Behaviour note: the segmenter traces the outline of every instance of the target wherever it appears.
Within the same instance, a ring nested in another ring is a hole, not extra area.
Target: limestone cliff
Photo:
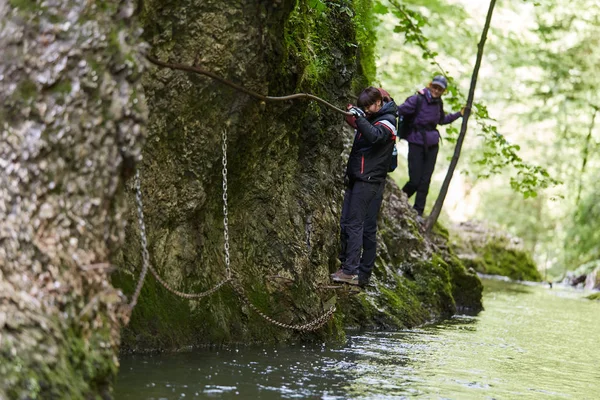
[[[367,295],[349,296],[322,288],[329,284],[329,274],[337,269],[338,225],[343,187],[343,145],[352,134],[340,115],[309,101],[264,104],[204,76],[154,67],[144,80],[150,110],[149,137],[142,164],[143,188],[152,264],[172,286],[187,292],[204,291],[224,279],[221,141],[224,131],[228,139],[229,228],[232,267],[252,302],[267,314],[285,323],[303,323],[321,314],[335,301],[340,309],[333,321],[321,330],[304,338],[340,338],[345,325],[400,327],[419,324],[455,313],[456,303],[475,309],[481,308],[481,283],[449,253],[423,238],[396,186],[389,186],[381,222],[382,247],[376,271],[378,286]],[[145,0],[142,16],[150,53],[160,60],[199,66],[264,95],[279,96],[297,92],[311,92],[343,108],[374,78],[372,1],[297,1],[195,2],[182,0],[166,2]],[[171,295],[149,277],[124,339],[129,349],[172,348],[188,344],[284,340],[297,337],[298,333],[272,326],[243,304],[228,285],[203,301],[190,301]],[[130,294],[140,266],[139,233],[133,223],[115,282]]]

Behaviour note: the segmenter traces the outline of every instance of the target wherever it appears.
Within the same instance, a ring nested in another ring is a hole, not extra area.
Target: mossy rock
[[[520,239],[514,237],[498,229],[488,227],[481,223],[469,222],[454,226],[452,230],[453,234],[451,244],[455,252],[465,266],[483,274],[506,276],[514,280],[527,281],[541,281],[542,278],[530,254],[522,248]]]
[[[227,286],[201,301],[181,300],[154,282],[145,284],[128,328],[123,331],[123,346],[129,349],[173,349],[192,344],[275,342],[290,340],[342,340],[345,326],[408,327],[451,316],[456,310],[455,292],[467,284],[456,281],[461,275],[423,234],[404,195],[395,185],[389,184],[379,224],[380,247],[376,270],[377,289],[357,296],[337,296],[321,288],[330,284],[328,275],[338,269],[339,224],[343,191],[344,154],[348,153],[354,135],[341,116],[314,103],[301,101],[262,104],[207,78],[169,70],[153,70],[145,78],[150,114],[150,136],[144,154],[142,181],[151,263],[171,286],[186,293],[207,290],[224,278],[221,138],[225,128],[228,140],[228,210],[231,268],[253,305],[272,318],[287,324],[302,324],[322,314],[335,301],[339,311],[325,327],[314,333],[300,333],[269,324]],[[374,69],[372,0],[322,2],[320,12],[309,0],[230,3],[214,0],[199,3],[177,0],[168,8],[156,0],[144,1],[145,34],[157,58],[188,64],[199,63],[205,68],[263,94],[276,96],[299,92],[311,92],[341,107],[355,100],[359,91],[373,81]],[[129,218],[132,224],[113,282],[131,294],[141,261],[134,207]]]
[[[586,297],[587,299],[592,300],[600,301],[600,291],[599,293],[595,293],[590,295]]]

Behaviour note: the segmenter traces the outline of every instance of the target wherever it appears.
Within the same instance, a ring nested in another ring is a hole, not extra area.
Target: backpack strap
[[[424,99],[424,95],[418,92],[417,93],[417,101],[414,114],[414,118],[416,118],[420,111],[422,107],[422,103]]]
[[[445,117],[445,114],[443,106],[443,102],[441,98],[439,100],[439,106],[440,118],[439,123],[441,123]]]
[[[443,102],[441,98],[440,99],[439,104],[440,118],[439,123],[443,122],[443,120],[445,117],[445,113],[443,107]],[[438,136],[440,141],[440,145],[443,145],[443,139],[438,129]]]

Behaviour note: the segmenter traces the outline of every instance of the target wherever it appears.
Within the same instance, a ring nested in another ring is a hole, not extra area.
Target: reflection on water
[[[600,399],[600,303],[581,299],[581,294],[567,289],[519,285],[486,280],[484,298],[485,311],[476,317],[458,316],[443,324],[399,332],[370,332],[349,335],[347,344],[343,346],[240,347],[215,350],[198,350],[189,353],[123,357],[115,394],[115,399],[144,399],[257,398],[261,399],[300,398],[344,399],[353,398],[401,399],[406,398],[445,399]]]

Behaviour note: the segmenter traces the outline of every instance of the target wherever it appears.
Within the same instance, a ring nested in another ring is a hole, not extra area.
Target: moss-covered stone
[[[593,294],[592,294],[588,296],[586,297],[591,300],[595,300],[600,301],[600,293],[595,293]]]
[[[480,223],[462,223],[453,229],[452,245],[461,261],[469,268],[481,273],[485,274],[506,276],[516,280],[531,281],[541,281],[541,276],[530,254],[520,246],[520,240],[498,230],[487,227]]]

